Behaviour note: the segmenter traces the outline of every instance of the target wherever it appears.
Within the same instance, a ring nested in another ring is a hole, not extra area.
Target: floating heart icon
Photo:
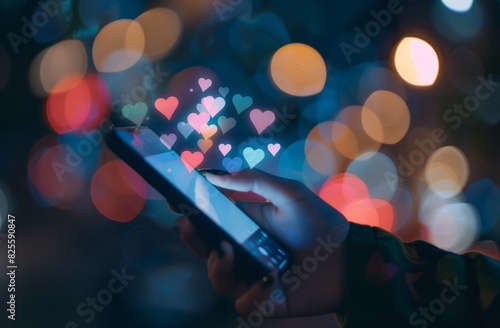
[[[197,103],[196,108],[199,113],[203,112],[207,112],[207,111],[203,104],[198,104]]]
[[[271,110],[263,112],[261,110],[257,109],[253,109],[250,113],[250,120],[251,120],[259,135],[268,127],[274,122],[276,117],[275,116],[274,112],[270,111]]]
[[[155,108],[161,113],[169,120],[170,120],[173,114],[177,108],[179,103],[178,99],[176,97],[172,96],[166,99],[162,98],[158,98],[155,102]]]
[[[224,107],[226,103],[224,99],[225,98],[219,97],[215,98],[211,96],[210,96],[203,98],[201,103],[204,106],[211,117],[215,117],[222,109]]]
[[[183,151],[181,155],[181,159],[183,163],[188,171],[188,172],[192,172],[194,168],[198,166],[203,162],[204,158],[204,157],[203,153],[199,152],[195,152],[193,153],[189,151]]]
[[[193,113],[189,114],[187,119],[189,124],[199,133],[201,133],[201,126],[205,124],[207,124],[210,119],[210,115],[206,112],[203,112],[199,114]]]
[[[221,95],[221,96],[225,98],[229,92],[231,90],[227,87],[220,87],[218,90]]]
[[[212,85],[212,80],[203,78],[199,78],[198,81],[198,83],[203,93],[204,92]]]
[[[143,102],[139,102],[134,105],[126,105],[122,108],[122,112],[123,116],[134,123],[135,125],[140,126],[142,123],[147,114],[148,110],[148,109],[147,105]]]
[[[203,153],[205,153],[213,146],[213,142],[211,140],[200,139],[197,143],[198,147],[202,150]]]
[[[243,153],[244,157],[248,164],[251,169],[254,167],[264,159],[265,155],[264,151],[261,149],[256,149],[256,150],[250,147],[248,147],[243,150]]]
[[[175,143],[177,139],[177,136],[173,133],[167,135],[166,134],[162,134],[160,138],[160,141],[169,149],[173,148],[172,147]]]
[[[278,153],[281,148],[281,145],[278,143],[274,144],[269,144],[267,147],[267,148],[272,155],[273,157]]]
[[[223,159],[222,164],[225,169],[230,173],[237,172],[241,167],[243,163],[242,159],[238,157],[236,157],[233,159],[227,157]]]
[[[240,114],[247,109],[253,104],[253,100],[252,98],[248,96],[244,97],[239,94],[237,94],[233,96],[232,100],[238,114]]]
[[[223,156],[225,156],[231,151],[232,147],[230,144],[220,144],[219,147],[219,149]]]
[[[207,125],[205,124],[200,127],[200,129],[201,133],[204,139],[207,140],[211,137],[216,134],[217,130],[218,130],[216,125]]]
[[[189,136],[194,130],[190,125],[184,122],[180,122],[177,124],[177,128],[182,135],[183,135],[186,140]]]
[[[234,128],[236,124],[236,120],[233,118],[228,118],[224,116],[220,116],[217,122],[223,134],[224,134],[233,128]]]

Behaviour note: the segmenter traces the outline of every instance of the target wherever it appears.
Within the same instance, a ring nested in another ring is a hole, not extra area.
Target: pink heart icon
[[[220,128],[223,134],[224,134],[233,128],[236,124],[236,120],[233,118],[232,117],[228,118],[224,116],[220,116],[217,122],[218,122]]]
[[[173,114],[177,108],[179,103],[178,99],[176,97],[172,96],[166,99],[162,98],[158,98],[155,102],[155,108],[161,113],[169,120],[170,120]]]
[[[218,130],[216,125],[209,125],[203,124],[205,125],[201,125],[200,130],[202,135],[205,140],[207,140],[218,132],[216,131]]]
[[[219,149],[223,156],[225,156],[231,151],[232,147],[230,144],[220,144],[219,147]]]
[[[202,163],[204,159],[204,155],[200,152],[195,152],[193,153],[189,151],[183,151],[181,155],[181,159],[186,168],[187,168],[188,172],[192,172],[194,168],[198,166]]]
[[[274,144],[269,144],[267,147],[269,151],[272,155],[273,157],[278,153],[281,148],[281,145],[278,143]]]
[[[168,149],[171,149],[177,140],[177,136],[173,133],[172,133],[168,135],[165,134],[161,135],[160,140]]]
[[[224,99],[225,98],[219,97],[215,98],[211,96],[209,96],[202,99],[202,104],[206,109],[211,116],[211,117],[215,117],[222,109],[225,105],[226,103]]]
[[[203,78],[199,78],[198,81],[198,83],[203,93],[204,92],[212,85],[212,80]]]
[[[250,113],[250,118],[259,135],[268,127],[275,121],[275,116],[274,112],[270,111],[271,110],[263,112],[261,110],[257,109],[253,109]]]
[[[199,114],[193,113],[189,114],[187,119],[189,124],[199,133],[201,133],[201,126],[208,123],[210,117],[209,113],[205,112],[203,112]]]

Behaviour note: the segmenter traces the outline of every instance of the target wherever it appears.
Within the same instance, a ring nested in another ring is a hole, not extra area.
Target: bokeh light
[[[357,137],[354,131],[348,126],[342,123],[333,120],[332,125],[332,132],[331,132],[333,144],[338,152],[344,156],[351,159],[355,158],[359,154],[359,150]]]
[[[410,84],[417,86],[429,86],[434,84],[439,72],[439,60],[436,52],[432,46],[424,40],[414,37],[406,37],[401,40],[396,49],[394,57],[395,66],[397,71],[403,80]]]
[[[457,203],[459,203],[462,201],[457,197],[461,195],[457,195],[456,197],[445,198],[441,197],[431,189],[423,183],[423,191],[420,193],[414,192],[419,195],[420,200],[419,202],[418,217],[420,222],[426,225],[428,224],[432,213],[436,210],[446,205]]]
[[[82,43],[77,40],[64,40],[52,46],[41,53],[37,57],[33,62],[30,71],[30,80],[33,91],[39,95],[46,95],[51,92],[54,93],[59,93],[67,91],[77,84],[83,77],[86,73],[88,61],[86,51]],[[65,83],[58,83],[64,79]]]
[[[500,223],[500,189],[491,179],[480,179],[471,184],[465,191],[465,195],[467,202],[473,205],[477,210],[479,214],[481,222],[481,233],[486,233],[491,231]]]
[[[318,194],[321,198],[333,207],[340,211],[350,204],[357,201],[369,198],[369,191],[363,181],[353,174],[345,173],[340,173],[333,176],[326,181],[321,188]]]
[[[361,116],[363,128],[370,137],[376,141],[388,144],[394,144],[398,142],[404,137],[408,130],[410,125],[410,112],[404,100],[397,95],[389,91],[379,90],[370,95],[364,104]]]
[[[428,186],[441,197],[448,198],[456,195],[462,191],[469,178],[469,163],[464,153],[456,147],[452,146],[447,146],[438,149],[431,155],[426,164],[425,171],[425,179]]]
[[[310,157],[313,159],[318,156],[322,156],[321,160],[325,158],[330,160],[331,166],[322,168],[320,166],[320,170],[330,172],[332,173],[330,175],[322,174],[311,167],[307,159],[306,152],[306,140],[300,140],[295,142],[284,150],[282,152],[279,161],[279,176],[300,181],[304,183],[308,188],[314,191],[318,191],[328,177],[336,171],[336,162],[330,159],[331,154],[325,146],[321,143],[310,140],[307,148],[311,150]],[[322,154],[318,155],[318,154],[322,149]]]
[[[432,22],[437,32],[446,39],[456,43],[464,43],[473,40],[478,37],[479,34],[483,28],[485,20],[485,14],[482,5],[484,2],[475,1],[467,11],[460,11],[452,10],[448,7],[444,6],[440,3],[436,2],[432,11]]]
[[[410,191],[407,187],[402,184],[398,184],[397,190],[390,202],[392,206],[393,210],[394,218],[394,222],[393,231],[398,232],[408,227],[408,224],[413,216],[414,202],[412,195]]]
[[[391,204],[384,200],[378,199],[370,198],[369,191],[364,182],[355,175],[348,173],[339,173],[325,181],[318,194],[323,200],[343,214],[350,222],[367,225],[380,227],[389,231],[391,231],[394,225],[394,212]]]
[[[329,176],[334,174],[339,166],[340,166],[338,157],[336,154],[334,145],[332,139],[332,134],[335,130],[334,129],[333,121],[328,121],[319,124],[310,131],[306,139],[305,148],[305,153],[308,164],[316,171],[324,175]]]
[[[219,5],[219,3],[215,3],[211,0],[177,0],[175,1],[168,1],[169,6],[170,6],[182,17],[183,21],[187,26],[191,26],[195,25],[211,14],[215,15],[216,13],[213,7]],[[222,4],[223,9],[228,8],[232,10],[223,10],[225,15],[221,16],[224,18],[229,19],[229,16],[236,11],[238,11],[233,9],[240,7],[241,6],[236,6],[224,7],[225,3]]]
[[[70,76],[65,78],[56,85],[56,89],[60,90],[65,89],[69,89],[69,91],[64,93],[51,93],[47,99],[46,114],[49,125],[58,133],[66,133],[77,129],[84,123],[90,112],[91,108],[91,95],[87,84],[83,81],[74,85],[75,78]]]
[[[378,213],[376,209],[370,199],[364,199],[352,203],[345,207],[341,212],[349,221],[354,223],[372,226],[379,226],[380,222],[380,218]]]
[[[394,164],[388,156],[379,152],[368,152],[362,154],[353,161],[351,163],[348,167],[346,172],[356,176],[362,180],[368,188],[370,196],[373,198],[383,199],[388,201],[391,200],[397,189],[398,178],[398,173]]]
[[[365,130],[362,123],[362,117],[363,107],[359,106],[348,106],[338,113],[335,119],[335,123],[332,128],[332,140],[335,147],[341,154],[350,159],[356,159],[360,154],[372,151],[377,151],[380,149],[381,143],[375,140],[368,135]]]
[[[151,59],[155,60],[160,59],[169,53],[179,40],[181,33],[181,23],[180,18],[177,13],[172,10],[165,8],[155,8],[145,12],[135,19],[141,26],[145,36],[145,44],[144,53]]]
[[[474,2],[474,0],[441,0],[442,3],[448,8],[454,11],[459,12],[465,12],[469,10],[472,6]]]
[[[145,203],[146,195],[146,182],[138,174],[122,161],[118,160],[113,160],[101,166],[94,175],[91,182],[90,189],[92,200],[95,206],[100,213],[111,220],[119,222],[128,222],[135,218],[141,211]]]
[[[129,68],[137,62],[143,54],[146,42],[144,32],[140,24],[135,21],[127,19],[122,19],[111,22],[101,29],[95,38],[92,50],[94,65],[98,71],[108,73],[121,71]]]
[[[291,43],[280,48],[273,56],[270,63],[270,71],[271,79],[280,90],[288,94],[295,96],[310,96],[321,92],[325,84],[327,75],[325,62],[319,53],[313,48],[307,45],[299,43]]]
[[[469,248],[476,239],[478,235],[479,225],[479,221],[477,212],[471,204],[461,203],[453,203],[441,207],[430,213],[430,217],[427,225],[429,237],[429,241],[438,247],[453,252],[459,253]]]
[[[55,87],[56,90],[68,90],[65,92],[51,92],[47,99],[46,108],[46,116],[49,126],[56,132],[60,134],[66,133],[80,129],[91,130],[98,127],[102,121],[106,118],[109,113],[110,98],[109,91],[98,75],[94,74],[88,74],[74,85],[75,77],[69,76],[62,79]]]
[[[82,175],[77,169],[78,158],[74,154],[72,149],[56,143],[53,136],[46,136],[34,145],[30,153],[28,161],[28,174],[29,180],[34,188],[31,192],[36,192],[39,199],[43,200],[42,205],[53,205],[67,209],[70,202],[74,199],[78,199],[85,186],[85,182]]]

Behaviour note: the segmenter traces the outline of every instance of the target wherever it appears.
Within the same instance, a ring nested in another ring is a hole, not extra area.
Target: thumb
[[[208,181],[217,186],[226,189],[244,192],[252,192],[265,198],[277,206],[293,201],[299,197],[300,197],[303,185],[297,181],[283,178],[269,174],[259,170],[246,170],[234,174],[222,175],[215,175],[207,173],[206,177]]]
[[[276,214],[277,208],[274,204],[267,202],[258,202],[260,203],[252,202],[236,202],[237,206],[241,208],[247,215],[253,219],[266,231],[270,233],[274,233],[273,222],[277,218]]]

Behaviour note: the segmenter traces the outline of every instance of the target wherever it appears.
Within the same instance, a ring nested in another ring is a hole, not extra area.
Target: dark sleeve
[[[346,297],[344,306],[336,316],[343,327],[482,327],[500,327],[500,262],[479,253],[470,253],[459,255],[442,250],[422,241],[404,243],[397,237],[381,229],[351,223],[350,231],[346,241],[347,267]]]

